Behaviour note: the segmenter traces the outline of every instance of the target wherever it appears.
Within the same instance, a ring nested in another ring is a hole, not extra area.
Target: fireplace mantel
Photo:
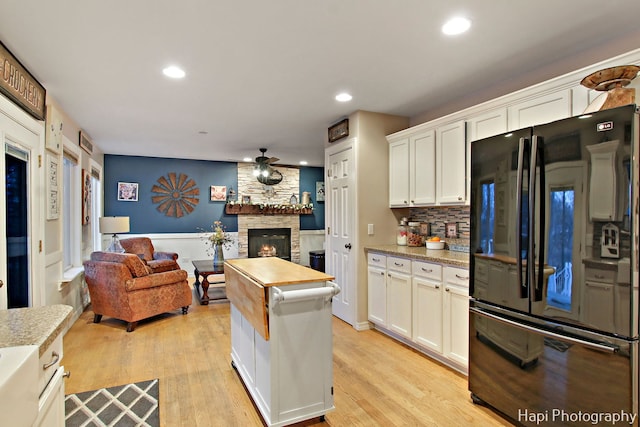
[[[227,203],[225,206],[225,213],[232,215],[308,215],[313,214],[313,208],[305,205],[283,205],[251,204],[235,204]]]

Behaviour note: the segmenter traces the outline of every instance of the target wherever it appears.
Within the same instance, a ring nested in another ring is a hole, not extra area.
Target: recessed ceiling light
[[[307,165],[308,163],[309,162],[303,160],[298,163],[301,165]]]
[[[163,74],[168,77],[177,79],[180,78],[184,78],[186,74],[185,71],[180,68],[176,66],[169,66],[163,69]]]
[[[447,35],[455,35],[460,34],[465,32],[469,29],[471,25],[471,21],[469,19],[462,17],[455,17],[446,22],[442,27],[442,32]]]
[[[254,160],[250,157],[244,157],[243,160],[245,162],[250,162]]]
[[[347,102],[351,100],[352,100],[352,96],[348,93],[344,92],[337,95],[336,95],[335,99],[340,102]]]

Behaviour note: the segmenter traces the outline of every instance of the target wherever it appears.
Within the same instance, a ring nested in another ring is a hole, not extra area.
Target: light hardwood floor
[[[247,394],[236,371],[231,367],[229,303],[217,303],[201,307],[195,300],[187,315],[181,315],[179,310],[140,322],[134,332],[126,333],[126,323],[105,317],[100,324],[93,324],[93,313],[90,306],[65,335],[63,364],[72,376],[65,380],[66,394],[159,378],[160,396],[160,419],[162,427],[262,426],[262,420]],[[303,425],[353,426],[506,426],[510,424],[484,407],[474,405],[470,400],[466,377],[444,366],[374,330],[358,332],[345,323],[334,317],[334,401],[336,410],[328,413],[324,422],[315,419]]]

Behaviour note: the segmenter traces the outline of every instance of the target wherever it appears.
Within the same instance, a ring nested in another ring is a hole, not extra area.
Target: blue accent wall
[[[194,233],[203,230],[210,231],[212,222],[221,219],[228,232],[238,232],[237,215],[224,215],[225,202],[210,202],[210,186],[214,185],[232,187],[238,192],[237,163],[212,161],[114,155],[104,155],[104,216],[130,216],[130,232],[134,234],[167,233]],[[158,204],[152,203],[152,197],[158,195],[150,191],[160,177],[167,177],[170,172],[186,175],[194,180],[199,191],[199,202],[191,213],[180,218],[167,216],[162,212],[157,210]],[[300,195],[304,191],[310,191],[313,200],[315,196],[315,182],[323,180],[323,168],[300,167]],[[300,215],[300,225],[302,230],[324,229],[324,203],[317,203],[314,199],[314,215]],[[138,183],[138,201],[117,201],[117,188],[118,182]]]
[[[302,198],[302,193],[306,191],[310,192],[312,201],[314,208],[312,215],[300,215],[300,230],[315,230],[324,229],[325,223],[325,202],[316,202],[316,181],[324,181],[324,169],[317,167],[301,167],[299,179],[300,193],[299,197]]]

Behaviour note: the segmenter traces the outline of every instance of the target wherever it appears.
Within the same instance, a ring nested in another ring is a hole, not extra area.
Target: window
[[[66,272],[75,267],[79,267],[81,264],[80,248],[81,244],[81,180],[80,167],[78,164],[79,153],[74,152],[75,146],[69,150],[66,143],[63,158],[63,176],[62,199],[62,223],[63,261],[63,271]],[[65,138],[65,143],[69,140]]]
[[[101,201],[102,197],[101,190],[101,167],[96,163],[91,160],[91,187],[92,185],[91,215],[90,224],[92,245],[91,246],[93,251],[98,251],[102,250],[102,246],[101,235],[99,231],[99,220],[102,210]]]

